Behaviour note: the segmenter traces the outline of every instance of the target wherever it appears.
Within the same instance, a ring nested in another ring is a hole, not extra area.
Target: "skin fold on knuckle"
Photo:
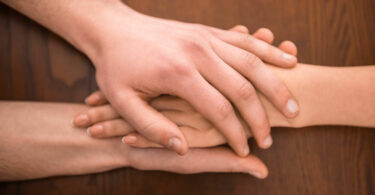
[[[252,54],[247,52],[243,52],[243,56],[242,58],[243,64],[242,71],[243,69],[243,74],[246,74],[252,72],[258,67],[263,64],[261,60],[259,58]]]
[[[256,92],[254,88],[249,82],[249,81],[245,80],[247,81],[243,81],[239,86],[237,90],[238,97],[242,100],[244,101],[249,100],[255,97],[256,97]]]
[[[234,115],[234,109],[231,103],[227,100],[223,99],[217,103],[217,107],[216,118],[218,120],[223,120],[229,118],[233,113]]]

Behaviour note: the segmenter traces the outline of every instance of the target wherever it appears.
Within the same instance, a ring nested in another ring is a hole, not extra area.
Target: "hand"
[[[73,175],[94,173],[122,167],[132,167],[143,170],[161,170],[182,173],[219,172],[239,172],[253,175],[259,178],[266,178],[268,171],[264,164],[257,158],[251,155],[243,158],[236,155],[230,150],[224,147],[205,149],[190,149],[185,156],[178,155],[172,151],[165,149],[142,149],[134,148],[122,143],[119,138],[107,139],[94,139],[66,122],[78,112],[88,110],[87,106],[77,104],[30,102],[12,102],[2,101],[0,105],[0,120],[1,124],[0,149],[1,158],[0,165],[0,181],[31,179],[61,175]]]
[[[151,141],[161,144],[174,150],[180,154],[186,153],[188,149],[186,141],[176,125],[147,104],[149,100],[162,94],[167,94],[179,97],[190,103],[196,110],[204,115],[224,136],[235,152],[241,156],[246,156],[249,152],[245,131],[234,111],[230,101],[234,104],[250,128],[259,146],[263,148],[269,147],[272,143],[270,135],[270,129],[267,117],[250,81],[283,113],[288,117],[293,117],[298,113],[297,105],[285,85],[274,75],[269,71],[258,57],[271,63],[286,67],[290,67],[296,64],[296,58],[274,47],[247,34],[222,30],[202,25],[184,23],[154,18],[138,14],[124,16],[118,12],[114,12],[109,22],[101,24],[97,39],[99,47],[94,53],[87,53],[97,68],[97,81],[100,88],[118,113],[141,134]]]
[[[153,99],[150,103],[153,108],[157,110],[173,122],[178,125],[187,140],[189,147],[207,147],[216,146],[227,142],[225,139],[216,128],[199,113],[187,102],[178,98],[170,96],[163,96]],[[161,147],[160,145],[152,142],[135,132],[133,128],[125,121],[120,116],[108,103],[103,93],[98,91],[87,97],[85,101],[88,105],[95,106],[86,112],[77,116],[86,115],[89,122],[85,125],[80,127],[86,127],[89,135],[98,138],[108,138],[118,136],[125,136],[123,142],[135,147]],[[273,36],[268,29],[260,29],[252,36],[271,44],[273,39]],[[280,44],[279,48],[284,51],[296,56],[297,50],[293,43],[287,41]],[[242,26],[237,26],[230,30],[247,33],[247,29]],[[246,135],[250,138],[251,134],[243,120],[240,121],[246,129]]]
[[[123,152],[126,163],[125,166],[130,166],[142,170],[159,170],[187,174],[206,172],[237,172],[249,174],[261,179],[266,178],[268,174],[268,171],[265,165],[256,157],[252,155],[248,155],[247,157],[237,157],[232,151],[227,148],[223,147],[200,149],[192,149],[183,156],[178,155],[171,151],[159,148],[139,149],[130,147],[126,145],[123,145]]]

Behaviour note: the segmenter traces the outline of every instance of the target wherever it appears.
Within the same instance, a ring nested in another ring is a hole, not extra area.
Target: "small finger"
[[[279,48],[285,52],[295,56],[297,55],[297,48],[295,44],[293,42],[289,41],[283,41],[279,46]]]
[[[271,30],[267,28],[261,28],[259,29],[252,35],[256,38],[265,42],[269,44],[272,44],[274,39],[274,36]]]
[[[159,170],[175,172],[185,174],[189,174],[207,172],[235,172],[249,174],[260,179],[266,178],[268,174],[268,170],[264,163],[255,156],[251,155],[244,157],[237,157],[230,149],[223,147],[219,147],[215,148],[197,149],[192,149],[183,156],[179,156],[172,152],[164,149],[143,149],[131,148],[129,158],[130,166],[142,170]]]
[[[229,29],[231,31],[242,33],[248,34],[249,32],[248,28],[246,26],[242,25],[237,25]]]
[[[100,91],[96,91],[94,92],[87,97],[86,96],[85,103],[90,106],[95,106],[102,105],[108,103],[108,102],[106,98],[102,92]]]
[[[122,119],[117,119],[113,120],[108,120],[103,122],[97,123],[87,129],[87,134],[88,134],[93,137],[100,138],[109,138],[119,136],[124,136],[134,131],[134,129],[126,122]]]
[[[72,122],[75,126],[80,127],[87,127],[91,125],[102,121],[114,119],[119,118],[120,116],[112,107],[110,104],[106,104],[108,105],[104,105],[90,108],[90,109],[85,112],[78,115],[74,118]]]
[[[251,35],[231,31],[227,31],[210,27],[207,28],[215,36],[223,41],[234,46],[245,50],[252,53],[257,56],[263,60],[275,65],[282,67],[292,67],[296,65],[297,61],[296,57],[285,52],[271,45],[264,41],[258,39]]]
[[[160,96],[156,98],[152,100],[151,99],[150,105],[157,110],[162,110],[167,111],[165,110],[172,111],[190,112],[194,112],[195,110],[189,103],[182,99],[174,96]]]

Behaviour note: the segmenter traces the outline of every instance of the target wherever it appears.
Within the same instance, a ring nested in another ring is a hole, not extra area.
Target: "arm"
[[[267,69],[261,59],[283,67],[290,67],[295,65],[297,60],[295,56],[286,53],[274,47],[247,34],[223,30],[203,25],[192,24],[156,18],[141,14],[129,8],[119,0],[80,0],[76,1],[60,0],[1,0],[5,3],[45,26],[64,38],[87,55],[96,67],[96,79],[100,88],[117,111],[126,120],[141,134],[151,140],[170,148],[181,154],[187,153],[188,147],[185,139],[177,126],[147,104],[148,100],[163,94],[177,96],[187,101],[198,111],[211,121],[226,138],[229,144],[238,155],[246,156],[249,150],[244,129],[230,102],[237,108],[247,125],[251,127],[251,131],[260,147],[265,148],[270,147],[264,141],[270,134],[269,124],[262,106],[255,92],[255,86],[286,116],[292,118],[298,114],[298,109],[290,110],[288,104],[296,102],[286,86],[273,74]],[[277,89],[277,95],[273,89]]]
[[[259,178],[267,177],[267,168],[258,158],[251,156],[240,158],[227,148],[195,149],[190,150],[186,155],[180,156],[171,151],[163,149],[151,149],[143,150],[130,147],[121,143],[120,138],[102,140],[89,138],[84,132],[73,127],[70,123],[71,118],[78,112],[86,111],[88,107],[83,105],[62,103],[8,102],[0,101],[0,181],[31,179],[45,177],[61,175],[74,175],[100,172],[112,169],[129,166],[142,170],[161,170],[182,173],[217,172],[240,172],[253,175]],[[200,156],[205,156],[204,160]]]
[[[375,90],[374,86],[375,80],[375,66],[339,67],[331,67],[312,65],[301,64],[290,70],[285,70],[269,66],[270,69],[283,80],[300,101],[299,102],[301,108],[300,115],[294,119],[288,119],[282,116],[265,98],[261,98],[266,108],[272,126],[299,127],[317,125],[341,125],[375,127]]]
[[[284,82],[300,101],[301,110],[299,116],[294,119],[289,119],[283,116],[263,95],[259,93],[260,98],[265,107],[271,126],[298,127],[317,125],[345,125],[356,126],[375,127],[375,89],[373,85],[375,82],[375,66],[341,67],[327,67],[314,65],[300,64],[294,68],[286,70],[269,66],[269,68]],[[151,101],[153,106],[179,125],[185,136],[187,137],[189,145],[195,147],[202,147],[213,146],[226,143],[221,134],[186,102],[177,98],[169,97],[161,97]],[[91,136],[101,138],[116,136],[125,136],[123,141],[133,146],[140,147],[157,146],[141,136],[132,132],[132,128],[121,119],[109,105],[104,105],[90,109],[90,112],[84,113],[88,116],[90,123],[84,127],[91,126],[88,130]],[[97,92],[87,98],[87,103],[92,105],[105,104],[105,98],[102,93]],[[250,136],[249,130],[247,135]],[[107,115],[111,112],[111,116]],[[106,107],[110,109],[105,110]]]

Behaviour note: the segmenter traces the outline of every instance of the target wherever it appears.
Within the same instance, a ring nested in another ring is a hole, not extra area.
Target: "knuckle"
[[[179,76],[189,77],[193,74],[194,70],[189,64],[185,63],[173,62],[174,63],[170,63],[168,70],[167,70],[169,74],[173,73],[171,74],[181,77]]]
[[[266,117],[265,119],[261,120],[260,119],[257,125],[258,131],[259,132],[263,135],[267,135],[269,134],[271,130],[270,131],[270,126],[267,120],[266,121]]]
[[[242,99],[243,100],[249,100],[251,98],[256,97],[256,92],[254,88],[248,81],[244,81],[243,83],[239,85],[238,92],[238,97]]]
[[[200,53],[205,53],[206,51],[206,49],[204,45],[200,42],[199,38],[194,38],[189,40],[183,41],[182,45],[183,43],[183,48],[184,48],[188,51],[196,54],[197,53],[202,54]]]
[[[103,134],[108,135],[110,135],[114,130],[114,126],[113,122],[104,122],[101,124],[103,127]]]
[[[94,108],[90,109],[87,113],[88,116],[90,121],[93,122],[95,122],[101,119],[102,117],[103,119],[103,112],[102,114],[101,109],[97,108]]]
[[[240,41],[244,44],[253,44],[255,39],[255,38],[248,34],[241,34],[241,38],[242,37]]]
[[[291,96],[286,86],[280,81],[278,81],[273,88],[272,92],[274,93],[274,98],[278,99],[283,101],[283,102],[288,100],[290,97]]]
[[[219,118],[218,119],[220,120],[228,118],[228,117],[234,113],[234,109],[230,102],[226,100],[223,100],[223,101],[219,103],[218,108],[218,114]]]
[[[245,71],[252,71],[263,62],[256,56],[250,53],[246,52],[243,55],[243,60],[244,64],[245,68],[244,66]]]

